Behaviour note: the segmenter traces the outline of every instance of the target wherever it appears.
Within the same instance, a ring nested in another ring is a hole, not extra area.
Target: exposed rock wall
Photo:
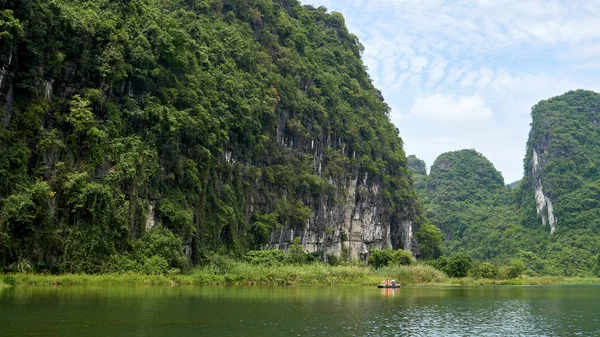
[[[346,197],[341,204],[334,201],[325,201],[313,213],[302,228],[293,228],[287,227],[272,233],[270,242],[266,248],[287,249],[296,237],[300,237],[303,248],[310,252],[322,252],[325,256],[330,255],[346,257],[352,259],[366,259],[371,249],[381,249],[389,247],[396,249],[400,248],[411,251],[417,256],[419,248],[413,238],[414,226],[414,220],[410,217],[400,217],[387,211],[380,193],[379,184],[368,182],[366,173],[362,179],[352,179],[339,189],[340,193],[345,193]]]
[[[540,164],[540,157],[536,149],[533,149],[531,160],[531,176],[534,183],[534,189],[537,215],[541,218],[543,226],[549,225],[551,234],[553,234],[557,226],[557,220],[554,214],[554,209],[552,200],[544,192],[542,182]]]
[[[324,175],[328,164],[325,158],[325,148],[333,149],[347,154],[349,159],[354,159],[356,153],[347,149],[346,144],[334,135],[320,135],[311,139],[304,139],[291,135],[284,127],[289,117],[288,113],[282,113],[279,117],[277,133],[278,146],[291,148],[302,153],[310,153],[313,157],[313,171],[328,181],[335,188],[335,196],[321,195],[317,197],[306,195],[306,201],[311,199],[318,205],[312,209],[312,214],[301,227],[284,224],[283,228],[272,232],[269,243],[263,248],[287,250],[296,237],[300,237],[302,246],[308,252],[320,252],[325,259],[329,255],[352,259],[366,259],[372,249],[382,249],[387,247],[412,251],[414,255],[419,255],[418,245],[413,237],[420,214],[416,207],[416,199],[408,200],[400,212],[393,210],[382,195],[382,177],[365,172],[357,167],[348,167],[349,174],[347,178],[342,180]],[[259,194],[251,196],[250,212],[268,210],[268,204],[257,208],[254,202],[265,198]]]

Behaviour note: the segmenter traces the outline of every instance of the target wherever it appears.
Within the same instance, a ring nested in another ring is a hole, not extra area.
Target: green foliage
[[[277,213],[281,221],[297,227],[302,227],[311,214],[311,209],[299,200],[289,201],[284,198],[279,201],[276,206]]]
[[[509,184],[507,184],[507,187],[512,190],[514,190],[521,184],[521,180],[518,180]]]
[[[471,268],[472,264],[472,258],[468,254],[464,253],[457,253],[448,259],[447,267],[447,274],[451,277],[455,277],[459,278],[467,276]]]
[[[489,279],[496,279],[499,275],[499,268],[496,266],[488,262],[474,262],[469,272],[469,276],[470,276],[476,279],[482,278]]]
[[[368,264],[374,268],[380,268],[388,265],[392,260],[393,251],[389,247],[382,250],[375,249],[371,250],[368,259]]]
[[[21,273],[29,273],[34,271],[34,268],[32,264],[29,260],[25,259],[20,259],[17,263],[15,267],[15,271]]]
[[[188,262],[183,252],[182,245],[182,240],[169,230],[163,227],[157,227],[145,233],[143,237],[134,243],[134,253],[137,260],[141,262],[149,258],[159,258],[165,261],[168,269],[174,268],[182,270],[186,268]]]
[[[423,259],[427,260],[432,259],[436,259],[442,255],[441,245],[442,241],[442,234],[439,228],[429,223],[425,223],[427,224],[422,225],[418,232],[415,234],[415,238],[419,244],[420,256]]]
[[[235,259],[227,255],[224,255],[216,253],[210,257],[209,263],[209,267],[212,272],[216,274],[225,274],[229,272],[234,267],[235,263]]]
[[[525,176],[520,186],[516,191],[518,204],[522,211],[521,224],[536,234],[534,242],[516,242],[525,252],[519,256],[525,263],[526,272],[536,274],[592,276],[596,268],[598,251],[600,222],[598,215],[600,191],[598,181],[600,174],[596,166],[600,160],[600,136],[598,132],[598,121],[600,117],[600,95],[591,91],[577,90],[539,102],[531,111],[532,121],[524,164]],[[539,215],[537,211],[534,190],[538,182],[542,185],[544,196],[553,203],[553,214],[558,221],[556,230],[551,236],[548,221],[544,227],[541,218],[550,216],[546,206]]]
[[[165,258],[161,256],[155,255],[145,259],[142,270],[145,274],[152,275],[162,275],[167,273],[169,265]]]
[[[305,264],[309,258],[309,254],[306,253],[302,247],[299,237],[296,237],[293,242],[288,249],[287,252],[285,262],[293,264]]]
[[[184,194],[178,191],[179,190],[172,189],[169,194],[162,199],[158,211],[159,218],[163,220],[164,226],[176,233],[182,238],[187,239],[191,236],[195,228],[192,209],[188,206]]]
[[[518,277],[524,272],[525,268],[523,261],[515,259],[514,259],[512,260],[511,260],[507,270],[507,276],[510,278],[514,278]]]
[[[388,247],[382,250],[375,249],[371,250],[368,260],[369,265],[376,269],[381,268],[386,266],[401,265],[409,265],[413,263],[413,257],[411,253],[402,249],[394,250]]]
[[[441,229],[447,241],[460,241],[463,236],[470,229],[485,221],[489,214],[488,210],[502,201],[504,196],[508,191],[500,174],[485,157],[473,150],[463,150],[445,153],[439,156],[431,167],[431,172],[426,181],[426,192],[427,198],[425,206],[426,217],[434,224]]]
[[[427,175],[426,169],[426,165],[424,161],[418,158],[414,155],[411,155],[407,156],[407,165],[408,169],[412,174],[417,175]]]
[[[14,11],[9,9],[5,9],[0,11],[0,43],[10,43],[23,37],[24,33],[23,26],[19,20],[14,17]]]
[[[424,178],[425,182],[416,186],[423,201],[425,213],[429,221],[442,230],[442,250],[450,255],[460,252],[466,252],[475,259],[481,261],[496,261],[500,259],[506,260],[516,257],[523,250],[547,250],[549,242],[548,237],[541,231],[523,226],[522,221],[523,213],[515,200],[522,187],[514,191],[505,186],[500,174],[485,157],[471,149],[441,154],[431,169],[431,175]],[[421,254],[424,259],[432,258],[430,244],[420,244],[426,232],[422,229],[414,234],[421,246]],[[537,271],[537,273],[549,273],[552,268],[547,265]],[[425,225],[421,228],[429,228]]]
[[[252,227],[251,232],[254,238],[254,241],[258,244],[267,244],[270,238],[270,233],[281,228],[281,224],[277,220],[279,216],[277,213],[260,215],[262,214],[255,214],[254,217],[255,221],[252,223]]]
[[[72,124],[73,128],[76,133],[80,133],[87,130],[94,124],[95,120],[94,116],[91,109],[91,102],[88,100],[82,99],[80,95],[75,95],[72,100],[70,104],[69,114],[65,116],[65,121]]]
[[[281,250],[257,250],[253,251],[248,251],[245,256],[246,261],[252,264],[256,264],[263,265],[273,266],[281,264],[286,260],[286,254]]]
[[[405,250],[399,249],[394,251],[393,256],[391,263],[395,265],[410,265],[413,263],[414,259],[411,252]]]
[[[430,266],[438,270],[444,272],[447,276],[448,274],[448,266],[449,258],[445,256],[442,256],[438,258],[439,259],[426,261],[425,264]]]

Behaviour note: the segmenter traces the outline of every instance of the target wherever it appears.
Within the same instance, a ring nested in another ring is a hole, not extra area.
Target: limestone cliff
[[[295,237],[300,236],[303,248],[310,252],[322,252],[325,256],[330,255],[346,257],[350,259],[366,259],[371,249],[382,249],[386,247],[409,250],[418,256],[418,246],[413,237],[418,214],[414,204],[405,206],[406,213],[394,214],[381,196],[379,177],[374,177],[369,182],[369,176],[367,172],[360,177],[355,176],[346,181],[337,188],[336,198],[332,200],[324,199],[302,226],[296,228],[288,226],[271,234],[271,238],[267,248],[287,249]]]
[[[587,218],[582,222],[582,214],[587,214],[596,207],[596,202],[585,202],[594,188],[598,175],[600,140],[598,135],[600,114],[600,95],[590,91],[579,90],[570,92],[538,103],[532,110],[532,127],[527,145],[527,152],[525,160],[525,177],[523,181],[523,202],[526,207],[534,206],[540,224],[553,234],[564,224],[568,228],[584,228],[592,225]]]
[[[185,268],[177,254],[185,254],[189,263],[200,263],[216,251],[240,256],[249,249],[273,247],[284,249],[297,236],[308,251],[365,259],[370,249],[390,246],[419,252],[411,234],[417,230],[422,217],[407,168],[407,160],[396,127],[390,122],[388,106],[372,83],[361,60],[362,45],[346,28],[342,14],[299,4],[296,0],[227,1],[223,0],[171,1],[143,0],[27,1],[5,0],[0,19],[8,30],[0,39],[0,261],[8,265],[22,259],[63,270],[93,272],[112,270],[115,260],[141,264],[154,254],[174,268]]]

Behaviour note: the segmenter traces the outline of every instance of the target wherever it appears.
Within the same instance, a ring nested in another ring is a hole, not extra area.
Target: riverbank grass
[[[334,266],[318,263],[307,265],[296,265],[284,264],[272,266],[256,265],[244,262],[235,262],[219,268],[213,266],[199,267],[186,274],[160,275],[149,275],[138,273],[98,274],[100,275],[80,274],[63,274],[59,275],[18,273],[12,274],[0,274],[0,287],[21,286],[64,286],[87,285],[103,286],[118,285],[175,286],[202,285],[255,285],[278,286],[311,285],[356,285],[373,286],[380,283],[382,279],[394,279],[402,286],[484,286],[507,285],[555,285],[600,284],[600,278],[579,278],[552,276],[531,277],[527,276],[506,280],[464,277],[466,278],[449,278],[443,273],[427,265],[389,266],[376,269],[363,266]]]
[[[383,278],[396,279],[399,284],[408,285],[431,284],[440,284],[447,281],[445,274],[431,267],[421,265],[388,267],[377,269],[361,266],[331,266],[319,263],[307,265],[293,265],[285,264],[272,266],[256,265],[243,262],[235,262],[217,270],[212,266],[196,268],[187,274],[167,275],[148,275],[137,273],[105,274],[94,275],[86,274],[64,274],[58,275],[17,273],[0,276],[0,284],[9,285],[47,286],[62,285],[170,285],[270,285],[280,286],[301,285],[374,285],[380,283]]]

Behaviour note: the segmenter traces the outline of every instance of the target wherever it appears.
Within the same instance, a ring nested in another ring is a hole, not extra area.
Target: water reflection
[[[394,288],[384,288],[380,289],[380,290],[383,297],[394,297],[396,294],[396,289]]]
[[[90,288],[85,287],[9,288],[0,289],[0,321],[2,336],[188,336],[320,336],[441,336],[596,336],[600,335],[600,322],[596,313],[600,310],[600,288],[596,286],[571,286],[567,287],[484,287],[466,288],[404,287],[400,289],[380,289],[368,287],[292,287],[288,288],[232,287],[142,287]]]

